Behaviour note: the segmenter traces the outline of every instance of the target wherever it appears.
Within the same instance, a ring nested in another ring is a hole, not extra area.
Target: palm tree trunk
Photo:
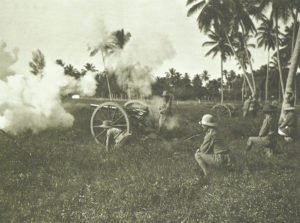
[[[243,76],[242,90],[242,101],[244,104],[244,100],[245,94],[244,96],[245,90],[245,77]]]
[[[296,106],[297,104],[297,76],[294,82],[294,88],[295,92],[294,90],[294,94],[295,102],[294,100]],[[296,75],[297,75],[297,74],[296,73]]]
[[[293,90],[294,83],[296,79],[296,75],[298,66],[300,62],[300,32],[298,32],[296,40],[298,40],[295,42],[295,46],[291,59],[291,64],[290,66],[288,75],[286,85],[286,90],[291,91]]]
[[[245,77],[250,89],[253,96],[254,96],[255,93],[252,86],[250,81],[247,75],[247,73],[244,66],[243,65],[240,59],[237,55],[229,38],[227,34],[228,33],[225,33],[226,39],[227,37],[227,42],[229,43],[230,47],[234,54],[237,60],[241,66],[243,70],[244,77]]]
[[[281,87],[280,81],[278,81],[278,99],[280,103],[282,100]]]
[[[104,68],[105,75],[107,83],[109,93],[109,97],[111,101],[112,99],[112,95],[109,81],[108,76],[106,70],[105,62],[105,58],[103,52],[101,51],[102,56],[102,60]]]
[[[298,15],[299,11],[298,12],[298,7],[296,7],[296,12],[294,16],[293,15],[294,19],[293,32],[292,40],[291,55],[292,56],[295,44],[295,39],[296,35]],[[295,97],[295,106],[297,103],[297,80],[295,80],[295,84],[294,89],[295,95],[294,93]]]
[[[293,16],[294,18],[293,17],[294,21],[293,28],[292,40],[291,51],[291,55],[293,54],[293,50],[295,45],[295,38],[297,26],[298,14],[298,9],[297,7],[295,15]]]
[[[294,82],[296,81],[296,77],[297,69],[300,63],[300,32],[298,32],[295,44],[295,47],[293,53],[291,57],[291,64],[290,66],[288,75],[286,85],[286,91],[292,91],[294,86]],[[286,104],[286,97],[284,97],[283,105]],[[281,118],[283,115],[283,108],[281,111]]]
[[[281,89],[282,95],[284,95],[284,88],[283,79],[282,70],[280,56],[279,49],[279,45],[278,30],[278,19],[275,19],[275,23],[276,23],[275,27],[276,35],[275,34],[276,38],[276,46],[277,52],[278,66],[280,79]]]
[[[269,64],[270,50],[268,50],[268,54],[267,69],[266,77],[265,90],[265,101],[268,101],[268,87],[269,73]]]
[[[251,60],[250,59],[248,52],[247,44],[245,40],[244,26],[242,25],[241,24],[242,29],[243,45],[244,43],[246,57],[249,63],[250,70],[252,79],[252,82],[254,90],[254,94],[256,94],[256,86],[255,82],[253,69]]]
[[[224,96],[223,81],[223,64],[222,53],[221,55],[221,104],[223,104],[224,100]]]

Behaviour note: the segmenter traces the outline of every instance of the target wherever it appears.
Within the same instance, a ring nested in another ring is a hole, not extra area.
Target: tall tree
[[[276,41],[274,25],[273,24],[273,20],[269,19],[265,16],[262,16],[261,18],[262,24],[261,22],[259,29],[258,27],[257,37],[258,47],[264,47],[264,49],[268,51],[267,62],[267,69],[265,85],[265,101],[268,101],[268,92],[269,72],[270,54],[270,50],[275,50]]]
[[[278,29],[279,31],[279,26],[278,24],[279,20],[285,23],[287,22],[290,16],[290,9],[289,11],[290,4],[290,0],[261,0],[258,9],[258,13],[270,8],[271,6],[271,17],[274,21],[275,25],[276,48],[277,55],[278,61],[278,67],[280,78],[281,87],[282,95],[284,95],[284,89],[283,76],[281,63],[280,56],[280,48],[279,50],[280,44]]]
[[[226,37],[225,38],[224,33],[219,30],[213,31],[214,30],[210,30],[208,34],[208,36],[210,40],[206,42],[203,43],[203,46],[212,46],[212,48],[204,55],[206,56],[210,56],[210,54],[213,58],[218,54],[220,54],[221,82],[221,103],[222,105],[224,101],[223,82],[223,64],[226,60],[228,57],[232,56],[232,51],[229,45],[228,45]]]
[[[31,69],[31,73],[33,73],[35,75],[41,75],[45,66],[45,59],[43,54],[39,49],[36,51],[32,52],[32,61],[28,63]]]
[[[286,84],[286,91],[291,91],[292,93],[293,89],[295,80],[296,79],[297,69],[299,67],[300,63],[300,32],[298,32],[297,36],[294,50],[292,56],[291,60],[291,64],[289,68],[289,71]],[[286,97],[283,98],[286,99]],[[285,104],[285,101],[284,102]]]
[[[300,1],[298,0],[289,0],[289,8],[292,15],[293,21],[293,25],[292,39],[291,50],[291,54],[293,53],[293,49],[295,45],[295,39],[297,35],[297,30],[299,26],[298,20],[298,16],[300,11]]]
[[[237,60],[241,64],[239,57],[235,53],[234,48],[230,40],[230,36],[236,32],[241,26],[245,35],[255,30],[255,27],[250,18],[248,14],[240,0],[214,0],[206,1],[188,0],[186,5],[190,7],[187,14],[189,16],[195,14],[200,11],[197,18],[198,28],[199,26],[200,31],[204,31],[206,33],[213,28],[216,30],[219,29],[223,31],[232,50]],[[247,72],[242,65],[244,75],[252,93],[255,94],[255,88],[252,86],[255,82],[251,83],[247,75]],[[254,81],[253,75],[251,80]]]
[[[254,91],[253,94],[257,93],[256,92],[256,87],[253,70],[251,58],[248,48],[247,40],[249,39],[251,33],[255,33],[256,29],[254,24],[250,16],[250,9],[249,5],[249,1],[237,0],[228,0],[231,2],[231,6],[232,10],[231,12],[232,18],[230,18],[230,23],[232,24],[231,31],[233,34],[235,36],[242,41],[243,41],[243,44],[241,44],[244,56],[249,66],[252,79],[252,86]],[[243,66],[242,63],[241,66]]]
[[[98,44],[95,48],[91,49],[89,49],[90,51],[90,56],[94,56],[95,55],[100,51],[101,53],[103,66],[104,68],[104,74],[105,74],[109,92],[110,99],[112,99],[112,94],[108,76],[108,72],[106,70],[106,58],[114,53],[119,50],[122,50],[127,42],[130,40],[131,35],[128,31],[127,33],[122,29],[113,32]]]
[[[92,71],[93,72],[97,71],[96,67],[92,64],[90,63],[86,63],[84,66],[84,68],[88,71]]]

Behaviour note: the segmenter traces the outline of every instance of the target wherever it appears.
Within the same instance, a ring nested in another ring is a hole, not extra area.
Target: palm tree
[[[240,69],[243,66],[245,70],[247,69],[247,65],[251,66],[251,58],[252,56],[250,51],[249,48],[255,48],[256,46],[255,44],[249,43],[250,36],[246,36],[246,38],[241,32],[237,32],[234,37],[232,43],[233,46],[235,50],[235,53],[238,57],[240,61]]]
[[[271,6],[271,17],[274,21],[275,24],[276,50],[278,61],[278,67],[280,78],[281,87],[282,95],[284,95],[284,89],[283,78],[281,62],[280,57],[280,52],[279,48],[280,44],[279,35],[279,31],[278,33],[279,28],[278,24],[279,20],[284,21],[282,22],[286,23],[290,16],[290,11],[289,9],[291,0],[262,0],[258,8],[258,12],[261,12]]]
[[[65,65],[65,64],[62,59],[57,59],[56,62],[56,64],[62,67],[66,66]]]
[[[90,56],[94,56],[95,55],[100,51],[101,51],[102,61],[104,68],[104,74],[105,74],[109,92],[110,99],[112,99],[112,95],[109,81],[108,77],[108,73],[106,70],[106,63],[105,59],[117,51],[123,49],[125,45],[130,39],[131,35],[129,32],[125,33],[123,29],[121,29],[113,32],[102,41],[95,48],[91,49],[89,49],[90,51]]]
[[[249,38],[250,33],[255,33],[256,29],[254,24],[250,16],[250,12],[249,12],[252,7],[250,9],[249,1],[237,0],[232,0],[231,3],[233,9],[232,12],[232,19],[231,17],[232,29],[233,35],[237,35],[238,38],[240,38],[243,48],[243,52],[245,60],[249,65],[250,70],[252,79],[253,88],[254,92],[252,93],[256,94],[256,86],[254,76],[250,52],[249,53],[248,48],[247,41]],[[238,31],[241,30],[241,32]],[[241,66],[243,66],[242,63]]]
[[[45,59],[43,54],[39,49],[36,51],[32,52],[32,61],[30,62],[29,63],[30,68],[32,69],[31,72],[32,73],[35,75],[41,75],[45,66]]]
[[[299,26],[298,20],[298,16],[300,11],[300,1],[298,0],[290,0],[290,6],[289,8],[291,12],[293,20],[293,24],[292,41],[291,50],[291,54],[293,53],[293,49],[295,45],[295,39],[297,34],[297,30]]]
[[[269,72],[270,54],[270,50],[275,50],[276,39],[275,34],[275,30],[273,24],[273,20],[269,19],[265,16],[262,16],[261,18],[262,22],[259,28],[258,27],[257,37],[258,47],[264,47],[265,51],[267,48],[268,53],[267,62],[267,69],[265,85],[265,101],[269,100],[268,99],[268,90]]]
[[[224,100],[223,83],[223,62],[225,62],[228,57],[232,56],[232,52],[230,47],[227,43],[227,40],[223,32],[220,32],[220,30],[215,30],[217,31],[210,30],[208,34],[208,36],[210,39],[210,41],[207,41],[202,44],[202,46],[212,46],[212,48],[204,55],[207,56],[212,55],[213,59],[218,53],[220,54],[221,68],[221,103],[222,105]]]
[[[224,33],[235,57],[241,65],[240,60],[236,54],[233,46],[230,40],[230,36],[236,32],[240,26],[242,27],[244,35],[255,30],[254,24],[252,22],[241,0],[210,0],[206,1],[204,0],[200,1],[194,0],[187,0],[187,6],[190,6],[187,15],[190,16],[200,11],[197,18],[198,28],[206,34],[212,27],[216,30],[222,30]],[[255,88],[253,88],[251,83],[243,66],[242,65],[244,75],[251,90],[252,94],[255,94]],[[252,76],[253,85],[255,84],[253,74]]]
[[[65,65],[64,70],[65,74],[75,78],[75,79],[79,79],[82,75],[75,67],[74,69],[74,66],[70,64],[66,66]]]
[[[293,91],[294,84],[296,77],[297,69],[300,64],[300,33],[299,30],[297,36],[294,50],[292,55],[290,69],[289,67],[289,71],[286,84],[286,91]],[[286,97],[284,97],[284,105],[286,102]]]
[[[209,80],[210,76],[211,75],[209,75],[207,70],[204,70],[203,73],[200,74],[200,77],[203,83],[204,81],[205,83]]]
[[[88,71],[94,72],[97,71],[97,70],[94,65],[90,63],[86,63],[84,66],[84,68]]]

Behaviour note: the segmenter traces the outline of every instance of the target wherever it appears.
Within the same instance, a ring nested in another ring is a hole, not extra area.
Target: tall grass
[[[23,149],[19,150],[11,140],[1,136],[0,165],[0,222],[299,222],[300,203],[299,205],[300,194],[299,147],[296,143],[286,146],[283,140],[279,140],[276,156],[267,159],[259,148],[254,148],[249,154],[244,152],[247,137],[258,132],[262,115],[255,120],[236,117],[221,120],[219,130],[224,136],[236,160],[235,169],[229,172],[222,170],[215,170],[209,178],[201,178],[201,172],[194,159],[194,152],[201,142],[202,136],[185,142],[184,139],[201,131],[198,122],[205,113],[210,112],[210,107],[198,105],[176,105],[176,113],[180,118],[180,127],[163,134],[156,139],[150,138],[142,141],[138,136],[132,138],[126,146],[109,154],[96,145],[90,135],[88,122],[92,112],[88,106],[76,106],[75,104],[69,107],[76,120],[72,129],[51,129],[35,135],[28,133],[18,136],[17,139]]]

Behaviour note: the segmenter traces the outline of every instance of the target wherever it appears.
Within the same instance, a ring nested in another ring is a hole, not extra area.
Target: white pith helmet
[[[211,114],[206,114],[204,115],[203,115],[202,119],[199,123],[199,124],[208,126],[213,127],[217,126],[217,124],[214,118]]]

